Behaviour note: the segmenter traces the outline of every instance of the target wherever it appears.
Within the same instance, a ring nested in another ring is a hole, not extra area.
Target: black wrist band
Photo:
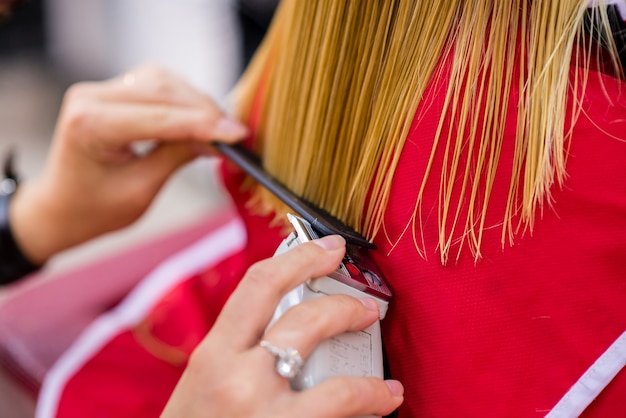
[[[8,284],[38,270],[40,267],[32,263],[27,259],[19,248],[14,238],[10,227],[9,216],[9,203],[18,186],[18,179],[13,171],[12,164],[12,155],[11,153],[5,162],[4,171],[5,178],[0,181],[0,285]]]

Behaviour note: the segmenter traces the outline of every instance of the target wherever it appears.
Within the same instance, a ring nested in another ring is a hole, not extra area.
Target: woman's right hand
[[[372,377],[334,377],[308,390],[296,392],[291,389],[288,380],[276,373],[274,356],[259,344],[263,339],[278,347],[295,347],[304,359],[315,349],[319,342],[344,332],[362,330],[378,319],[378,305],[371,299],[360,300],[344,295],[322,297],[302,303],[288,310],[279,320],[266,330],[277,304],[284,294],[309,278],[322,276],[336,270],[345,252],[345,242],[340,236],[328,236],[318,240],[300,245],[281,255],[259,262],[251,267],[225,306],[213,328],[193,353],[187,367],[161,417],[226,417],[230,418],[271,417],[341,418],[363,415],[388,415],[403,402],[403,386],[395,380],[385,381]]]

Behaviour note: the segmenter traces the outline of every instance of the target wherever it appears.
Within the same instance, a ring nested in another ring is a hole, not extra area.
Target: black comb
[[[251,152],[239,144],[231,145],[217,142],[213,144],[223,155],[275,195],[303,218],[308,221],[320,236],[336,234],[340,235],[350,244],[371,249],[376,249],[375,245],[353,229],[323,209],[299,197],[272,176],[261,166],[259,158]]]

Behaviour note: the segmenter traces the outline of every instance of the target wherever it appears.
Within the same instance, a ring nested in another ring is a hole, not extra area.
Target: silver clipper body
[[[344,259],[338,269],[327,276],[311,279],[297,287],[284,296],[274,313],[273,322],[290,308],[304,301],[333,294],[346,294],[357,298],[370,297],[379,304],[380,315],[379,320],[360,332],[348,332],[323,341],[319,345],[306,361],[300,373],[290,381],[293,390],[301,390],[312,387],[334,376],[367,376],[384,377],[383,352],[380,323],[386,314],[391,293],[367,252],[364,248],[348,245]],[[288,218],[295,230],[284,240],[276,251],[275,255],[280,254],[297,245],[318,238],[318,234],[305,219],[288,214]]]

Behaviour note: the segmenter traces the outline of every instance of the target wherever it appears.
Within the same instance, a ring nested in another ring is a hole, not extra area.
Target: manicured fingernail
[[[399,381],[395,380],[386,380],[385,382],[388,387],[394,396],[403,396],[404,392],[404,388],[402,384]]]
[[[344,238],[338,235],[331,235],[318,239],[311,241],[321,247],[327,250],[335,250],[344,247],[346,243]]]
[[[362,298],[358,300],[369,310],[378,312],[379,308],[377,302],[370,298]]]
[[[248,133],[248,128],[244,125],[238,121],[229,117],[225,117],[220,119],[215,126],[213,134],[219,137],[233,137],[238,138],[246,136]]]

